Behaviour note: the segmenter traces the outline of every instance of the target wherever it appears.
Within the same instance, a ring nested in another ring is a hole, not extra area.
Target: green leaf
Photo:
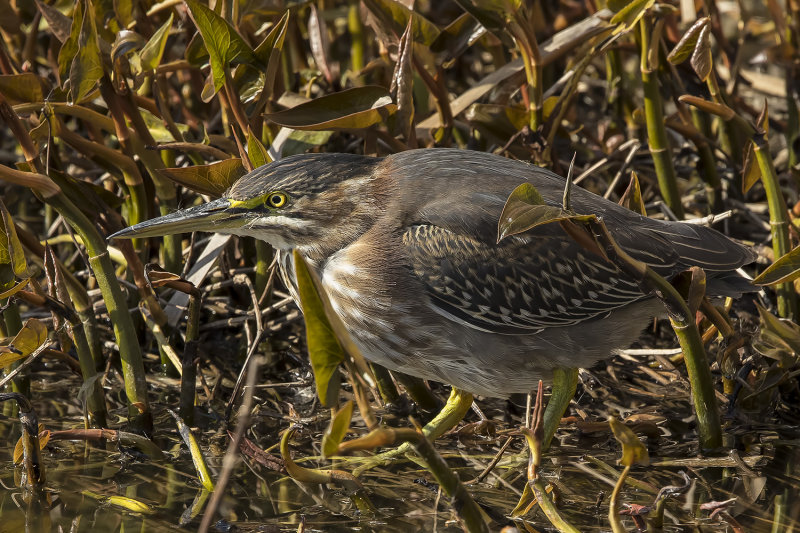
[[[247,139],[247,150],[248,156],[254,168],[257,168],[273,161],[269,154],[267,149],[253,133],[251,129],[248,126]]]
[[[264,114],[266,118],[279,125],[299,130],[323,130],[362,129],[381,122],[396,111],[397,106],[393,104],[390,94],[383,87],[373,86],[366,86],[346,90],[329,95],[323,96],[281,112]]]
[[[655,0],[633,0],[617,11],[615,15],[611,19],[611,24],[620,25],[619,31],[629,31],[639,21],[649,8],[654,5]],[[608,6],[611,7],[611,2]]]
[[[622,447],[622,456],[619,463],[625,466],[631,466],[638,464],[646,466],[649,465],[649,456],[646,448],[632,430],[623,423],[614,417],[609,417],[608,420],[615,438]]]
[[[414,42],[429,46],[435,41],[439,34],[439,30],[436,25],[419,14],[409,9],[399,2],[392,0],[363,0],[365,5],[378,20],[381,27],[391,32],[398,37],[403,34],[413,13],[412,33]]]
[[[523,183],[512,191],[505,204],[498,223],[498,242],[509,236],[514,235],[544,224],[566,220],[586,220],[591,218],[595,215],[580,215],[557,206],[547,205],[543,198],[533,185],[529,183]]]
[[[304,153],[308,150],[322,145],[328,142],[334,131],[307,131],[295,130],[290,133],[286,141],[281,148],[281,156],[286,157],[297,154]]]
[[[10,264],[13,272],[16,277],[21,279],[29,276],[27,270],[27,263],[22,245],[18,238],[12,218],[4,203],[0,200],[0,264]]]
[[[73,18],[68,37],[64,40],[58,56],[59,74],[62,85],[64,87],[70,75],[70,69],[78,51],[80,35],[84,16],[79,4],[76,4],[73,14]]]
[[[212,72],[213,86],[213,94],[204,94],[204,100],[207,101],[221,89],[225,82],[226,74],[230,64],[235,63],[250,63],[256,61],[256,56],[245,41],[237,32],[232,25],[212,10],[195,0],[185,0],[191,16],[203,39],[207,51]]]
[[[293,253],[298,294],[306,326],[306,339],[318,397],[322,405],[326,407],[331,407],[337,404],[341,377],[338,368],[345,357],[345,353],[326,315],[323,302],[304,257],[294,249]]]
[[[158,29],[144,46],[140,53],[141,63],[142,69],[147,71],[155,69],[160,64],[168,37],[173,23],[173,15],[171,12],[168,20]]]
[[[518,7],[518,2],[515,9],[509,2],[501,0],[455,0],[458,5],[468,13],[484,27],[496,37],[501,40],[507,48],[515,48],[514,40],[507,29],[507,18],[511,17]]]
[[[353,401],[349,400],[341,409],[337,411],[323,435],[322,440],[322,454],[323,458],[327,458],[335,454],[344,438],[350,425],[353,411]]]
[[[747,142],[747,146],[744,159],[742,174],[742,187],[743,193],[747,193],[762,177],[761,168],[756,161],[753,142]]]
[[[620,200],[619,204],[627,208],[644,216],[647,216],[644,202],[642,198],[640,185],[636,171],[631,171],[631,179],[628,187]]]
[[[27,278],[17,283],[10,288],[0,293],[0,300],[3,300],[9,298],[24,288],[29,283],[31,278]]]
[[[14,75],[0,75],[0,91],[12,106],[21,103],[42,102],[45,85],[44,80],[38,76],[32,73],[23,73]]]
[[[800,326],[790,321],[780,319],[756,303],[762,323],[760,334],[763,340],[767,340],[772,346],[781,346],[787,351],[796,354],[800,354]]]
[[[23,327],[11,341],[7,347],[0,345],[0,368],[4,368],[17,361],[27,357],[44,343],[47,338],[47,330],[44,324],[35,318],[31,318],[26,321]]]
[[[94,18],[91,9],[91,0],[86,0],[86,9],[83,19],[80,33],[77,43],[77,51],[70,67],[69,73],[70,85],[70,103],[75,104],[80,103],[92,90],[104,73]]]
[[[472,44],[478,40],[485,34],[486,30],[478,21],[468,13],[464,13],[444,28],[431,46],[431,51],[438,54],[446,52],[445,64],[461,56]]]
[[[245,169],[239,158],[232,158],[210,164],[177,168],[160,169],[159,173],[163,176],[172,180],[194,191],[215,197],[219,197],[234,183],[245,174]]]
[[[702,29],[709,24],[710,18],[706,17],[696,21],[683,36],[672,51],[670,53],[667,58],[669,62],[676,65],[681,63],[690,57],[694,53],[695,47]]]
[[[770,286],[782,283],[792,282],[800,276],[800,245],[779,258],[752,281],[753,285]]]

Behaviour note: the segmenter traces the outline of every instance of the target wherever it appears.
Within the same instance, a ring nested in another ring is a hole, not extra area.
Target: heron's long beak
[[[229,209],[231,202],[227,199],[222,198],[202,205],[179,211],[143,222],[124,229],[108,237],[108,239],[122,238],[152,237],[180,233],[186,233],[196,231],[223,232],[227,229],[242,227],[241,219],[247,214],[239,209]]]

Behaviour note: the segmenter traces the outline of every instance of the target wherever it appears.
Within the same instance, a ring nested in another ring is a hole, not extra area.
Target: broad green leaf
[[[24,250],[16,232],[13,220],[4,203],[0,200],[0,263],[10,264],[13,272],[16,277],[21,279],[29,276],[27,272],[27,263],[25,257]]]
[[[17,361],[27,357],[44,343],[47,338],[47,330],[43,323],[34,318],[30,318],[26,322],[23,327],[11,341],[8,346],[0,346],[0,368],[4,368]]]
[[[207,491],[214,491],[214,483],[207,466],[206,461],[200,446],[191,430],[179,416],[172,410],[168,409],[169,414],[175,419],[178,430],[181,437],[188,449],[201,484]]]
[[[70,67],[69,75],[70,81],[70,103],[75,104],[80,103],[92,90],[103,75],[103,68],[94,18],[91,11],[91,0],[86,0],[86,10],[77,44],[77,51]]]
[[[611,19],[611,24],[620,25],[619,31],[629,31],[638,22],[648,9],[654,5],[655,0],[633,0],[617,11]],[[611,1],[608,6],[613,10]]]
[[[353,401],[349,400],[342,408],[338,410],[332,419],[322,438],[322,455],[324,459],[335,454],[344,438],[350,425],[353,411]]]
[[[273,84],[279,68],[289,21],[290,17],[290,12],[288,9],[281,18],[270,31],[264,39],[256,48],[254,52],[260,63],[268,66],[263,71],[265,83],[260,96],[261,101],[266,101],[271,95]]]
[[[191,16],[203,39],[207,51],[212,72],[213,88],[213,95],[203,94],[205,100],[207,101],[221,89],[225,82],[226,74],[231,63],[249,63],[256,61],[256,57],[246,42],[228,22],[212,10],[195,0],[185,0]]]
[[[613,416],[608,419],[615,438],[622,447],[622,457],[618,462],[624,466],[631,466],[638,464],[646,466],[649,465],[649,456],[646,448],[632,430],[623,423]]]
[[[543,198],[533,185],[529,183],[523,183],[512,191],[505,204],[498,223],[498,243],[505,238],[531,229],[544,224],[566,220],[586,220],[593,217],[593,215],[581,215],[565,210],[561,207],[546,204]]]
[[[300,130],[323,130],[362,129],[381,122],[396,111],[397,107],[392,101],[391,96],[384,88],[375,86],[366,86],[346,90],[329,95],[323,96],[281,112],[265,114],[266,118],[282,126]]]
[[[267,149],[253,133],[248,127],[247,138],[247,150],[248,156],[254,168],[257,168],[272,162]]]
[[[206,48],[200,33],[195,33],[187,45],[184,54],[185,59],[193,66],[200,68],[209,61],[209,54]]]
[[[171,12],[168,20],[157,30],[141,50],[140,55],[142,69],[146,71],[153,70],[160,64],[168,37],[173,23],[173,15]]]
[[[234,183],[246,173],[240,158],[232,158],[210,164],[187,167],[160,169],[160,174],[194,191],[215,197],[219,197]]]
[[[412,33],[414,42],[429,46],[435,41],[439,34],[439,30],[436,25],[419,14],[412,11],[396,0],[364,0],[364,4],[380,23],[380,27],[390,31],[398,38],[403,34],[413,13]]]
[[[310,360],[315,379],[317,394],[322,406],[331,407],[337,404],[341,377],[338,368],[345,358],[345,353],[335,334],[333,329],[325,313],[323,302],[304,257],[294,249],[293,253],[298,294],[306,326],[306,337]]]
[[[23,73],[14,75],[0,75],[0,91],[11,105],[22,103],[43,102],[43,89],[44,85],[44,81],[38,76],[32,73]]]
[[[779,258],[752,281],[753,285],[769,286],[784,283],[791,282],[800,277],[800,245]]]
[[[696,21],[686,32],[670,53],[667,58],[669,62],[676,65],[681,63],[690,57],[694,52],[696,44],[700,35],[701,30],[709,24],[710,18],[706,17]]]

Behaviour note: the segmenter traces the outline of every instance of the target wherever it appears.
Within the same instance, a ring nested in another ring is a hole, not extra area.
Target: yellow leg
[[[574,397],[576,392],[578,379],[578,368],[556,368],[553,373],[553,380],[552,391],[545,410],[544,417],[544,437],[542,443],[542,450],[548,449],[551,441],[570,402]]]
[[[464,417],[471,406],[473,401],[473,395],[453,387],[446,404],[434,419],[424,426],[423,433],[431,442],[456,426]],[[399,447],[377,455],[373,457],[364,464],[353,470],[353,475],[358,476],[367,470],[413,451],[411,443],[405,443]]]

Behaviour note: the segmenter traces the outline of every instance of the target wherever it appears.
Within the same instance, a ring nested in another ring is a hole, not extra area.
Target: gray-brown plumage
[[[221,200],[144,223],[123,231],[118,236],[153,235],[198,229],[258,237],[280,250],[282,273],[293,291],[292,247],[298,249],[317,270],[332,304],[365,357],[391,369],[453,385],[473,393],[502,397],[514,392],[528,392],[555,367],[585,366],[631,344],[661,304],[610,264],[579,246],[556,224],[544,225],[496,244],[498,220],[506,198],[522,182],[532,182],[548,203],[560,205],[565,180],[546,170],[486,153],[446,149],[412,150],[380,159],[346,154],[309,154],[296,156],[259,168],[240,179]],[[648,219],[575,186],[571,203],[575,212],[600,215],[619,244],[631,255],[668,278],[696,264],[707,271],[709,293],[728,294],[742,285],[730,272],[754,259],[753,252],[706,227]]]

